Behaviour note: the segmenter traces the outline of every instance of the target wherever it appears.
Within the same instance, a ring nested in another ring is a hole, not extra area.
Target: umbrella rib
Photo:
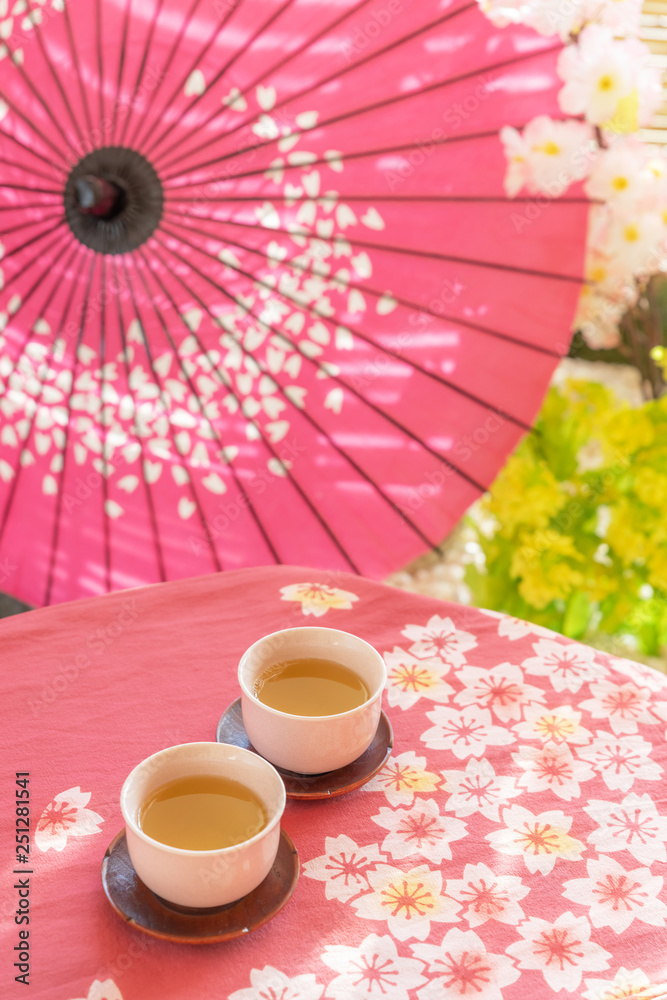
[[[96,40],[98,71],[98,89],[100,120],[100,132],[102,123],[105,119],[104,108],[104,85],[105,81],[104,74],[104,66],[102,40],[102,0],[96,0]]]
[[[63,8],[67,36],[74,66],[74,72],[78,82],[84,112],[89,132],[87,138],[88,142],[92,141],[93,126],[91,114],[83,81],[78,51],[76,45],[69,10],[69,3],[65,2]]]
[[[201,399],[187,372],[171,335],[167,324],[151,297],[157,314],[170,347],[179,364],[182,374],[199,406],[201,412],[219,445],[221,451],[224,446],[219,434],[206,413]],[[229,461],[228,466],[240,495],[244,498],[244,506],[248,509],[276,563],[280,563],[280,558],[247,492],[239,479],[233,462]],[[146,268],[170,300],[173,308],[180,321],[186,328],[189,334],[192,332],[185,322],[171,296],[165,289],[161,282],[150,268],[140,248],[137,252]],[[145,277],[141,275],[142,281],[150,298],[150,290]],[[202,524],[206,532],[206,524],[202,514]]]
[[[46,146],[50,148],[63,163],[66,162],[61,150],[41,131],[28,115],[23,113],[9,98],[5,91],[3,95],[3,101],[21,120],[25,122],[42,141]],[[44,156],[34,151],[34,155],[38,157],[64,174],[66,170]],[[24,145],[23,149],[30,149]],[[3,131],[4,136],[8,134]]]
[[[407,428],[385,411],[369,400],[355,388],[336,375],[327,372],[328,376],[370,408],[393,425],[404,434],[422,447],[440,462],[450,468],[481,492],[485,492],[486,488],[447,459],[442,456],[423,441],[413,432]],[[281,340],[287,343],[289,347],[297,352],[320,370],[325,371],[322,367],[321,363],[304,352],[300,344],[293,341],[279,328],[263,320],[245,304],[227,293],[225,289],[218,288],[229,298],[250,317],[270,331]],[[300,309],[324,319],[313,310],[297,303]],[[180,242],[184,242],[204,255],[208,254],[200,248],[181,239]],[[237,268],[233,269],[247,277],[246,273]],[[269,286],[265,287],[270,287],[270,291],[275,294],[275,289]],[[487,404],[486,409],[495,412]],[[261,279],[250,278],[261,283]],[[192,266],[188,261],[188,266]]]
[[[8,167],[17,169],[23,172],[26,170],[26,165],[6,158],[7,157],[0,157],[0,162],[5,164]],[[39,177],[47,181],[53,181],[52,175],[41,172],[32,167],[30,169],[31,176]],[[54,189],[50,189],[49,193],[62,194],[62,192]],[[6,185],[2,182],[0,182],[0,187],[5,187]],[[25,189],[34,190],[33,186]]]
[[[12,282],[16,282],[34,266],[40,259],[40,254],[33,257],[20,269],[18,273],[12,276]],[[49,254],[52,249],[63,239],[67,240],[68,234],[59,234],[43,252],[43,254]],[[13,315],[18,315],[24,305],[28,300],[30,296],[27,294],[22,297],[20,306]],[[43,273],[46,274],[52,269],[50,263]],[[39,277],[37,284],[43,279]],[[35,285],[29,292],[34,291]]]
[[[231,17],[238,5],[232,2],[223,20],[219,25],[216,31],[208,40],[206,44],[179,83],[174,89],[162,108],[161,112],[157,114],[147,133],[141,139],[141,143],[144,147],[150,137],[162,119],[162,115],[179,94],[193,70],[199,65],[215,42]],[[184,19],[165,66],[161,74],[153,95],[154,99],[166,78],[176,52],[184,36],[188,24],[202,0],[195,0]],[[128,142],[138,149],[139,137],[143,125],[139,123],[137,130]]]
[[[59,474],[59,487],[57,492],[56,507],[52,533],[51,548],[44,605],[50,605],[59,542],[63,499],[64,495],[63,488],[67,466],[69,434],[72,414],[72,397],[74,393],[77,371],[79,364],[79,351],[86,326],[85,318],[87,313],[97,259],[97,255],[93,255],[91,260],[87,279],[74,356],[74,363],[72,369],[72,380],[68,394],[67,411],[67,422],[65,430],[65,442],[62,450],[63,458],[63,464]],[[72,289],[77,288],[75,283]]]
[[[6,237],[17,231],[23,231],[27,228],[35,225],[39,225],[53,221],[57,218],[62,219],[62,211],[57,205],[49,206],[42,206],[43,209],[49,208],[56,209],[55,214],[43,215],[38,220],[25,220],[15,226],[8,228],[2,229],[2,236]],[[18,206],[11,206],[16,210]]]
[[[119,61],[117,78],[116,83],[116,97],[113,109],[112,132],[113,140],[114,144],[118,119],[118,113],[121,106],[121,100],[122,80],[124,72],[127,37],[129,28],[129,16],[132,3],[132,0],[127,0],[124,13],[123,29],[119,55]]]
[[[0,213],[7,212],[25,211],[29,210],[50,208],[56,206],[49,203],[40,202],[40,203],[32,202],[34,203],[24,203],[18,204],[0,205]],[[0,185],[1,189],[7,185]],[[35,191],[31,187],[30,191]]]
[[[334,439],[305,408],[298,408],[287,394],[284,388],[271,373],[263,360],[257,357],[243,345],[241,340],[236,341],[244,356],[251,358],[263,374],[271,378],[279,390],[282,398],[321,435],[326,439],[329,444],[378,494],[424,543],[431,548],[439,551],[439,544],[428,537],[410,517],[388,496],[384,490]],[[174,275],[186,291],[201,305],[214,323],[217,319],[203,299],[191,288],[186,283],[184,279],[174,273]],[[161,246],[196,273],[218,289],[218,286],[202,272],[156,237]],[[312,502],[306,496],[288,468],[288,475],[315,515],[331,536],[331,532]],[[212,366],[222,384],[233,392],[219,373],[218,366],[211,361]],[[222,287],[223,294],[236,304],[232,296]],[[341,547],[336,538],[334,538],[337,547]],[[347,560],[352,564],[347,554],[343,552]],[[155,256],[164,264],[157,252]]]
[[[106,379],[105,375],[106,353],[106,312],[107,302],[105,296],[101,303],[100,318],[100,397],[101,403],[100,420],[102,432],[102,518],[104,537],[105,580],[107,593],[111,592],[111,563],[110,520],[106,510],[109,497],[108,480],[110,466],[107,455],[108,431],[106,414],[105,395]],[[100,288],[106,290],[106,256],[101,254],[101,265]]]
[[[526,342],[515,336],[449,314],[436,312],[421,304],[398,296],[392,296],[396,302],[407,308],[430,315],[442,321],[450,322],[514,344],[523,348],[560,359],[561,354],[546,347]],[[285,260],[271,256],[258,249],[225,237],[225,242],[246,251],[274,261],[280,265],[293,267],[303,273],[311,274],[317,277],[325,277],[311,268],[306,268],[295,259]],[[345,287],[359,290],[380,299],[385,293],[362,283],[350,282]],[[422,368],[423,373],[451,388],[456,388],[445,377]],[[218,237],[190,227],[178,226],[187,232],[193,232],[210,240]],[[376,347],[377,343],[369,339],[356,328],[345,324],[350,331]],[[211,259],[220,260],[212,255],[206,254]],[[529,427],[519,420],[519,426]],[[175,234],[171,234],[177,239],[183,239]],[[381,348],[391,354],[391,349]],[[167,231],[163,226],[163,231]]]
[[[431,251],[423,251],[418,249],[376,244],[356,238],[350,238],[340,235],[333,235],[326,238],[326,242],[335,243],[342,243],[355,247],[371,250],[446,262],[457,263],[481,268],[528,275],[579,284],[588,284],[587,280],[575,275],[568,275],[495,262],[438,253]],[[298,236],[313,239],[323,239],[305,228],[297,229],[272,228],[266,232],[277,233],[290,237]],[[231,219],[214,219],[215,223],[233,226],[238,228],[256,230],[257,226]],[[198,219],[203,217],[184,213],[189,218]]]
[[[35,400],[35,405],[28,429],[20,451],[16,474],[12,481],[0,522],[0,542],[4,535],[21,474],[25,467],[22,461],[23,455],[27,453],[28,445],[36,419],[38,404],[41,397],[58,335],[56,331],[53,343],[49,351],[49,360],[43,362],[42,375],[39,379],[40,383],[39,393]],[[75,288],[82,273],[86,258],[83,256],[77,275],[77,281],[73,282],[64,309],[57,327],[57,331],[63,329],[73,300]],[[47,297],[41,311],[43,312],[48,308],[60,286],[60,279],[56,276],[53,287]],[[73,249],[63,269],[64,273],[83,247],[78,243]],[[32,338],[27,334],[19,356],[20,360]],[[49,268],[44,270],[44,276],[53,270]],[[38,280],[41,285],[42,278]]]
[[[313,515],[338,550],[355,573],[360,574],[360,571],[341,541],[307,494],[288,466],[283,463],[276,449],[264,434],[260,425],[252,419],[246,418],[255,428],[268,452],[283,465],[288,480],[310,510]],[[237,393],[230,382],[226,382],[222,376],[217,365],[212,362],[208,352],[197,335],[195,335],[200,348],[211,364],[220,382],[233,396],[242,412],[242,399]],[[187,292],[201,304],[208,313],[212,315],[203,301],[181,278],[175,275]],[[158,241],[164,249],[182,262],[189,263],[169,249],[162,241]],[[154,276],[172,302],[173,308],[178,311],[171,294],[167,292],[158,277]],[[155,256],[165,268],[165,260],[153,249]],[[250,352],[243,351],[248,356],[255,358]],[[427,540],[427,544],[433,544]]]
[[[114,273],[114,279],[117,290],[116,297],[116,302],[124,365],[128,388],[133,404],[133,424],[135,435],[141,451],[141,463],[142,474],[141,479],[144,485],[157,561],[161,582],[165,582],[167,578],[154,501],[152,491],[145,474],[146,454],[142,437],[139,432],[136,400],[135,393],[130,380],[130,367],[122,307],[119,276],[116,259],[112,257],[112,266]]]
[[[526,196],[517,196],[510,199],[506,196],[460,195],[388,195],[369,193],[369,194],[344,195],[344,202],[361,202],[365,204],[371,202],[424,203],[489,203],[512,204],[534,203],[540,195]],[[285,202],[287,196],[283,193],[269,194],[259,193],[255,195],[232,195],[205,199],[209,203],[222,204],[237,203]],[[334,208],[338,203],[324,194],[313,197],[306,195],[289,197],[289,202],[296,203],[313,202],[325,207],[330,203]],[[557,200],[558,204],[603,204],[603,200],[579,196],[559,196]],[[200,198],[165,197],[165,204],[190,203],[202,203]]]
[[[44,163],[49,167],[53,167],[53,161],[46,156],[38,152],[22,142],[14,135],[1,129],[0,130],[0,136],[11,141],[25,152],[29,153]],[[3,183],[0,186],[8,186]],[[60,193],[58,190],[52,193]]]
[[[147,357],[155,384],[159,390],[160,398],[169,426],[169,433],[174,449],[180,460],[180,464],[188,474],[188,483],[193,501],[196,507],[204,536],[208,544],[213,564],[217,571],[223,570],[220,560],[208,527],[201,502],[185,460],[185,456],[181,451],[175,439],[169,408],[165,400],[162,386],[155,369],[151,349],[138,305],[134,287],[131,281],[126,260],[124,255],[123,262],[127,284],[129,288],[135,315],[140,328]],[[161,326],[167,332],[162,315],[148,287],[144,277],[137,267],[135,270],[146,290],[148,299]],[[136,250],[131,256],[135,256]]]
[[[42,232],[21,244],[7,251],[4,255],[3,260],[6,260],[25,249],[29,246],[49,235],[65,224],[64,219],[61,218],[57,224],[49,229]]]
[[[50,189],[38,188],[32,185],[21,185],[0,181],[0,189],[23,191],[42,194],[52,195],[57,197],[63,194],[56,190]],[[24,205],[13,205],[8,207],[17,210],[23,209]],[[51,207],[50,203],[45,204],[41,203],[40,207]]]
[[[155,4],[147,36],[144,45],[141,62],[138,70],[131,98],[129,104],[129,108],[127,116],[126,115],[120,138],[120,144],[124,145],[129,124],[135,109],[136,101],[152,41],[157,25],[158,20],[164,4],[164,0],[158,0]]]
[[[55,68],[42,37],[42,26],[40,21],[33,26],[33,30],[39,44],[42,55],[60,94],[64,106],[72,122],[76,134],[83,143],[83,134],[74,115],[69,101],[59,76],[56,72]],[[31,13],[35,9],[31,0],[27,0]]]
[[[350,72],[397,48],[455,17],[475,7],[476,2],[468,3],[454,11],[450,11],[424,26],[411,32],[399,39],[351,64],[286,98],[274,105],[272,111],[278,110],[293,101],[298,100],[331,82],[336,81]],[[255,116],[253,115],[224,133],[224,138],[229,138],[252,123]],[[215,111],[199,128],[204,129],[218,116],[226,111]],[[185,158],[209,146],[212,142],[208,141],[186,154]],[[161,159],[180,144],[176,142],[162,152]],[[175,160],[167,162],[166,167],[181,161],[185,156],[179,156]],[[356,14],[361,6],[348,14]],[[217,81],[215,77],[209,86],[213,86]],[[328,29],[337,25],[335,21]],[[261,148],[263,144],[259,143],[257,148]],[[313,44],[311,39],[308,44]],[[220,141],[218,136],[215,141]]]
[[[273,13],[254,33],[244,46],[238,49],[234,54],[216,74],[209,85],[208,89],[220,80],[227,73],[237,60],[249,50],[257,39],[290,7],[294,4],[295,0],[285,0],[282,6]],[[171,131],[178,126],[190,111],[197,105],[204,95],[204,93],[196,95],[195,99],[182,111],[176,121],[170,124],[146,150],[146,155],[152,155],[154,151]],[[228,17],[220,26],[214,38],[201,54],[200,59],[204,57],[207,52],[227,23]],[[160,163],[163,153],[155,158],[156,166]],[[229,16],[234,12],[235,6],[231,5]],[[205,127],[207,123],[198,125],[198,129]],[[168,151],[173,147],[168,147]]]
[[[67,146],[70,144],[66,134],[58,120],[51,109],[26,72],[21,62],[17,62],[12,59],[14,65],[20,74],[24,82],[47,114],[52,123],[56,128]],[[4,43],[11,58],[14,54],[6,41]]]

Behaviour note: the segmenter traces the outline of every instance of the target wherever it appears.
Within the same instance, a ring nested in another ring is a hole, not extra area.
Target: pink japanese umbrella
[[[505,199],[501,126],[522,127],[538,113],[557,116],[557,46],[525,29],[495,30],[472,2],[450,0],[122,0],[22,0],[20,12],[1,21],[0,186],[4,287],[0,295],[0,561],[6,589],[37,605],[140,584],[250,565],[286,562],[383,576],[439,542],[495,475],[534,417],[557,359],[563,354],[581,282],[587,205],[580,195],[541,205]]]

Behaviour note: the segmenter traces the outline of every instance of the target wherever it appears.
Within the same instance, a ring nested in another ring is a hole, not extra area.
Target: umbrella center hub
[[[162,217],[164,201],[162,185],[156,171],[147,159],[136,151],[125,147],[114,146],[98,149],[85,156],[71,171],[65,184],[64,199],[65,215],[71,230],[82,244],[102,254],[124,254],[136,249],[148,240],[157,227]]]

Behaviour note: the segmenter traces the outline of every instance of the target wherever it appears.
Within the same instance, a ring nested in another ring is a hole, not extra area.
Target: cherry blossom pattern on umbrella
[[[543,703],[545,698],[544,692],[539,687],[526,683],[521,667],[510,663],[502,663],[490,669],[482,669],[466,665],[455,673],[461,684],[461,688],[452,701],[465,706],[473,704],[490,709],[499,720],[506,724],[521,718],[523,708],[536,703]]]
[[[452,879],[447,881],[447,892],[467,907],[462,916],[472,928],[491,920],[515,926],[526,917],[519,903],[530,891],[519,876],[506,874],[498,875],[485,864],[481,862],[476,864],[466,864],[462,879]]]
[[[621,803],[590,799],[584,810],[597,824],[598,828],[589,835],[588,840],[599,853],[612,853],[625,850],[632,854],[641,864],[650,865],[654,862],[667,862],[667,854],[665,843],[667,836],[667,816],[660,815],[655,803],[647,792],[639,796],[633,792],[625,796]]]
[[[618,684],[604,678],[590,685],[591,698],[580,702],[580,706],[591,714],[593,718],[607,720],[615,734],[637,733],[639,723],[646,725],[657,725],[660,720],[651,712],[652,696],[648,689],[639,687],[633,682]]]
[[[549,742],[540,747],[522,745],[517,753],[512,753],[513,761],[525,772],[518,778],[518,784],[529,792],[541,792],[549,790],[559,798],[568,801],[581,797],[580,782],[590,781],[594,776],[593,768],[586,762],[575,757],[567,743]]]
[[[365,792],[383,791],[391,806],[411,805],[417,793],[427,793],[436,791],[442,780],[441,775],[427,769],[427,758],[418,756],[414,750],[409,750],[391,759],[377,775],[360,789]]]
[[[351,903],[360,918],[387,922],[388,932],[401,942],[413,938],[423,941],[431,934],[431,922],[457,922],[461,905],[444,890],[442,872],[431,870],[426,864],[407,871],[387,865],[378,865],[366,874],[372,891],[356,898]]]
[[[486,838],[495,850],[508,855],[522,857],[530,873],[540,872],[544,876],[552,871],[558,858],[570,861],[578,861],[585,850],[585,845],[570,835],[573,819],[560,811],[552,810],[535,815],[521,805],[513,804],[503,812],[502,821],[505,827],[487,834]]]
[[[359,600],[357,595],[349,591],[319,583],[304,583],[285,586],[280,589],[281,600],[301,603],[303,614],[318,617],[325,615],[330,609],[343,610],[351,610],[355,602]]]
[[[89,990],[86,998],[79,998],[79,1000],[123,1000],[122,994],[112,979],[107,979],[103,981],[94,980]]]
[[[447,702],[454,689],[443,679],[449,670],[449,666],[436,657],[420,659],[396,646],[393,650],[384,654],[384,658],[387,668],[387,699],[390,707],[410,708],[422,697],[438,702]]]
[[[251,987],[238,990],[229,995],[228,1000],[273,1000],[315,1000],[320,1000],[324,991],[324,986],[318,983],[315,975],[308,973],[289,977],[283,972],[271,966],[266,965],[263,969],[251,969],[250,974]]]
[[[342,834],[337,837],[327,837],[325,841],[325,854],[303,864],[303,875],[325,883],[325,895],[327,899],[336,899],[345,902],[362,892],[369,891],[368,874],[372,867],[386,860],[381,853],[377,844],[361,847],[346,835]]]
[[[666,923],[667,905],[658,898],[664,883],[663,876],[652,875],[649,868],[636,868],[628,872],[615,858],[604,855],[596,859],[588,859],[587,864],[588,878],[573,879],[563,882],[563,896],[576,903],[590,908],[589,918],[594,927],[610,926],[616,933],[622,933],[637,919],[651,925],[664,927]]]
[[[457,816],[468,816],[478,812],[493,822],[500,823],[500,808],[507,805],[509,799],[519,796],[521,792],[514,776],[497,775],[493,766],[489,760],[471,758],[468,762],[465,770],[447,770],[443,772],[446,790],[451,793],[446,804],[446,810],[455,812]]]
[[[422,734],[420,738],[430,748],[440,750],[450,750],[457,758],[462,759],[471,756],[480,757],[485,753],[487,746],[499,746],[513,744],[517,738],[505,728],[493,724],[491,714],[488,710],[471,706],[461,710],[445,707],[438,707],[425,714],[435,725]]]
[[[424,966],[420,960],[399,955],[395,943],[391,937],[372,934],[363,940],[358,947],[343,945],[328,945],[322,955],[322,962],[339,975],[326,986],[326,996],[339,1000],[378,1000],[385,997],[394,1000],[410,1000],[409,991],[418,988],[428,981],[422,973]]]
[[[649,757],[653,745],[637,734],[617,736],[598,730],[596,736],[588,746],[578,748],[577,755],[590,762],[602,778],[606,786],[611,790],[629,791],[637,779],[645,781],[658,781],[663,773],[663,767]]]
[[[566,643],[548,639],[540,639],[533,647],[535,655],[524,660],[522,665],[527,673],[550,678],[553,688],[558,692],[566,690],[576,694],[584,683],[604,676],[606,670],[595,661],[596,654],[594,650],[577,643]]]
[[[621,966],[612,980],[595,978],[585,978],[587,989],[582,992],[582,997],[586,1000],[663,1000],[667,993],[667,983],[652,986],[646,974],[640,969],[629,970]]]
[[[413,625],[407,625],[402,631],[402,635],[413,641],[408,651],[419,658],[426,658],[438,656],[448,665],[460,667],[466,662],[465,653],[477,646],[477,640],[471,633],[457,628],[451,618],[434,615],[429,620],[425,626]]]
[[[35,834],[35,843],[40,850],[45,852],[51,849],[62,851],[65,847],[70,836],[85,836],[101,832],[100,825],[105,820],[95,812],[86,808],[92,793],[83,793],[80,787],[76,786],[58,794],[54,798],[43,811],[38,821]]]
[[[382,851],[391,855],[393,859],[398,860],[419,854],[434,864],[440,864],[444,859],[451,860],[452,852],[451,843],[462,839],[467,836],[467,825],[459,819],[440,815],[437,802],[433,799],[417,802],[410,810],[381,807],[379,813],[371,817],[374,822],[389,832],[382,844]]]
[[[507,956],[487,951],[487,946],[475,932],[453,928],[447,932],[440,945],[428,944],[411,945],[413,953],[428,964],[428,970],[433,976],[428,985],[418,991],[419,1000],[440,1000],[444,997],[450,998],[474,996],[480,1000],[503,1000],[503,988],[515,982],[521,974]]]
[[[561,914],[552,924],[540,918],[530,917],[516,929],[523,940],[512,943],[507,948],[507,953],[518,961],[518,969],[540,971],[549,987],[555,992],[563,990],[573,993],[580,987],[583,973],[602,971],[609,967],[610,953],[591,940],[591,926],[586,916],[576,917],[569,911]]]
[[[587,744],[591,737],[590,731],[581,725],[582,713],[569,705],[563,705],[553,708],[545,708],[541,706],[527,705],[524,709],[524,718],[513,727],[518,736],[523,739],[533,739],[538,738],[544,742],[550,741],[555,743],[564,742],[576,744]]]

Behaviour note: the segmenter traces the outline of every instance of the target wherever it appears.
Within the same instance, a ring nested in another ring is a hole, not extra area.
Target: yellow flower
[[[606,425],[606,436],[607,440],[614,450],[614,457],[618,459],[618,452],[628,458],[641,449],[649,446],[654,442],[656,434],[655,426],[643,408],[633,408],[627,407],[611,415]]]
[[[512,456],[492,486],[490,499],[487,503],[487,508],[497,519],[502,526],[503,535],[511,535],[518,526],[546,527],[551,519],[561,508],[568,498],[545,463],[536,461],[531,455],[527,457],[520,452]]]
[[[611,548],[627,567],[639,558],[646,558],[648,537],[645,533],[646,524],[641,521],[641,515],[633,504],[626,498],[621,498],[618,502],[610,506],[611,520],[607,532],[606,539]]]
[[[651,585],[664,591],[667,591],[667,545],[663,544],[654,549],[647,558],[648,574],[648,580]]]
[[[584,557],[577,550],[571,537],[561,535],[553,530],[545,532],[536,532],[522,535],[522,543],[516,550],[512,558],[510,571],[513,578],[520,580],[518,587],[520,595],[529,603],[538,609],[544,609],[552,600],[568,598],[572,591],[583,586],[584,575],[575,564],[584,561]]]
[[[633,477],[633,486],[636,496],[647,506],[663,511],[667,505],[667,476],[650,467],[644,466],[638,469]]]

